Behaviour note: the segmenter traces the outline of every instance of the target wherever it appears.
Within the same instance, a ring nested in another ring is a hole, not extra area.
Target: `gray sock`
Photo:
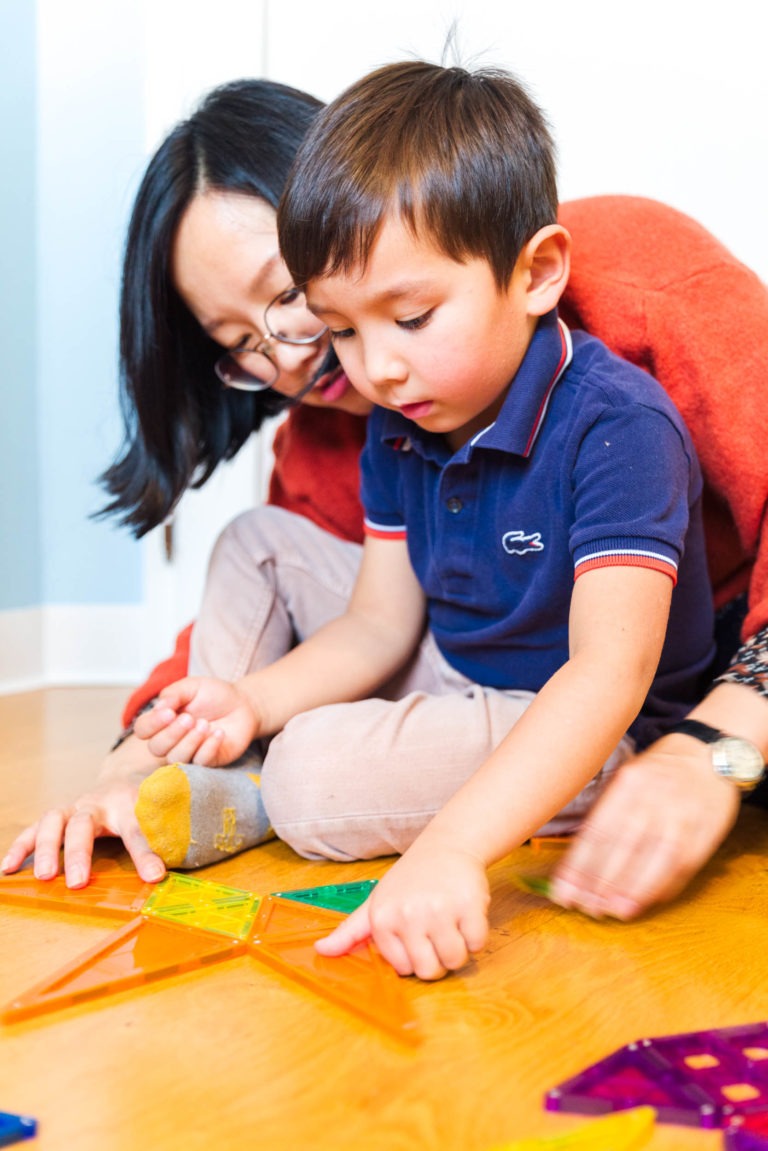
[[[186,764],[166,765],[156,770],[141,783],[135,810],[140,827],[151,848],[169,868],[192,869],[219,861],[274,837],[261,799],[260,784],[261,759],[251,754],[226,767],[215,768]]]

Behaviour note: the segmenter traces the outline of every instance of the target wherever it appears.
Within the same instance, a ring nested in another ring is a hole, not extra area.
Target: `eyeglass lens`
[[[265,313],[265,323],[269,334],[279,341],[291,344],[299,344],[312,343],[324,334],[326,327],[309,311],[304,293],[295,288],[290,288],[279,295],[270,303]]]
[[[272,387],[279,377],[279,368],[267,355],[253,351],[235,351],[223,355],[215,364],[216,375],[226,386],[249,391],[261,391]]]
[[[265,390],[275,385],[280,373],[279,367],[263,344],[272,339],[290,345],[304,345],[314,343],[323,336],[327,328],[308,310],[304,293],[292,287],[277,295],[268,306],[265,313],[266,340],[260,342],[255,350],[247,348],[230,351],[219,358],[215,365],[216,374],[225,385],[242,390],[255,391]]]

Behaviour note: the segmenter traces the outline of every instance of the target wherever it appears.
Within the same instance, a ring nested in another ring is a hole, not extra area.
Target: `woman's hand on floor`
[[[713,772],[709,747],[674,733],[664,737],[646,751],[623,764],[583,824],[553,877],[552,899],[563,906],[575,908],[595,917],[612,916],[627,921],[657,903],[674,898],[710,859],[733,826],[739,810],[739,791]]]
[[[141,878],[146,882],[157,882],[167,873],[163,861],[151,851],[139,827],[135,814],[139,784],[160,765],[158,760],[149,756],[144,746],[132,736],[106,758],[99,777],[93,787],[70,804],[51,809],[19,835],[9,848],[0,867],[5,874],[18,871],[28,856],[34,853],[34,876],[45,881],[54,878],[60,870],[60,851],[64,849],[64,871],[68,888],[83,887],[89,880],[95,840],[102,835],[121,838]]]

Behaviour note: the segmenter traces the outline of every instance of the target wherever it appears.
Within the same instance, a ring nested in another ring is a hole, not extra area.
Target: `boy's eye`
[[[346,328],[348,329],[336,330],[329,329],[329,336],[332,341],[342,340],[350,338],[354,335],[354,329],[350,328]]]
[[[414,318],[406,320],[400,320],[396,321],[398,326],[406,330],[418,330],[424,327],[431,320],[433,313],[433,308]]]

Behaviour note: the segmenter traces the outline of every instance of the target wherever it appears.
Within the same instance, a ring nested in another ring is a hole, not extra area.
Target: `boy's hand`
[[[176,761],[211,766],[221,766],[232,762],[242,755],[259,732],[259,721],[255,709],[243,691],[234,684],[212,678],[187,677],[162,690],[155,706],[137,718],[134,728],[136,736],[147,741],[150,752],[168,762]]]
[[[361,941],[371,937],[378,950],[400,975],[415,975],[424,980],[436,980],[464,965],[471,954],[484,946],[488,931],[487,911],[490,897],[484,864],[476,857],[451,848],[431,845],[425,833],[394,865],[362,906],[357,909],[330,935],[317,943],[317,950],[326,955],[343,955]]]
[[[596,916],[608,915],[627,921],[654,904],[675,897],[715,852],[734,823],[740,806],[737,789],[713,773],[708,748],[683,737],[667,736],[645,752],[623,764],[587,818],[553,878],[551,896],[556,903]]]

